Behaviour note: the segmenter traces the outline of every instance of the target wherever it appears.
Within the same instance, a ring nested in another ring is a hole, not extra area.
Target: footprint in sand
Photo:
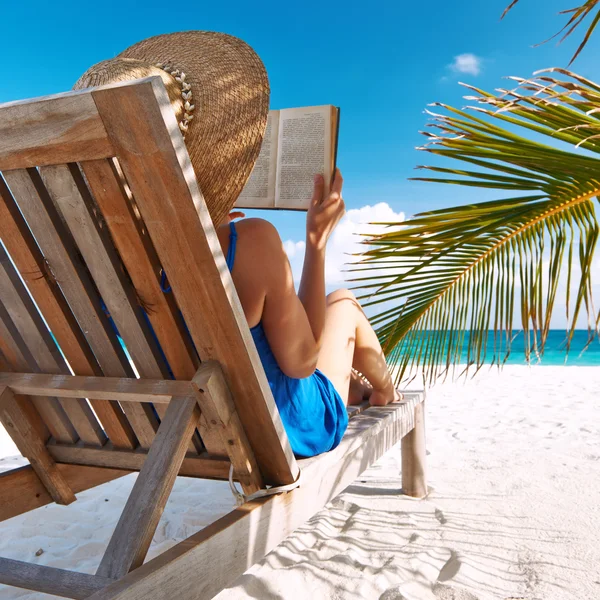
[[[437,581],[440,582],[448,581],[449,580],[456,576],[462,565],[462,562],[456,552],[450,549],[450,557],[443,566],[440,570]]]
[[[480,600],[480,597],[462,588],[452,586],[439,583],[436,583],[432,589],[434,596],[439,600]]]
[[[347,512],[353,515],[357,513],[361,508],[360,506],[352,502],[344,500],[340,498],[336,498],[330,503],[336,508]]]
[[[440,509],[436,508],[434,513],[435,517],[438,521],[440,524],[445,525],[448,521],[444,514]]]
[[[379,598],[379,600],[407,600],[405,595],[401,594],[400,587],[402,586],[395,586],[386,590]]]
[[[464,589],[439,583],[436,583],[432,588],[432,592],[437,600],[480,600],[480,597]],[[387,589],[377,600],[408,600],[407,596],[404,595],[401,590],[402,585]],[[411,594],[410,598],[415,597]]]
[[[349,514],[347,517],[344,524],[340,530],[340,534],[346,534],[350,528],[354,526],[355,522],[354,516],[361,510],[360,506],[354,503],[339,499],[335,499],[332,503],[335,508],[343,511]]]

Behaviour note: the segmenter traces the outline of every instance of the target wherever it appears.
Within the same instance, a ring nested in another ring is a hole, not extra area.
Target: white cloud
[[[342,287],[351,274],[345,272],[347,266],[353,259],[352,255],[365,251],[365,246],[360,243],[364,238],[361,234],[372,235],[389,229],[382,225],[373,225],[369,223],[394,223],[404,221],[405,217],[404,213],[397,213],[386,203],[381,202],[373,206],[368,205],[360,208],[348,210],[336,228],[328,244],[325,268],[326,285],[330,287]],[[301,276],[305,245],[303,241],[296,242],[288,239],[283,245],[290,260],[295,280],[299,281]]]
[[[290,260],[294,258],[298,254],[303,255],[305,247],[305,242],[303,241],[294,242],[291,240],[287,240],[284,244],[284,249],[287,255]]]
[[[453,72],[468,74],[476,76],[480,74],[482,70],[482,59],[474,54],[470,53],[464,53],[454,57],[454,61],[448,66]]]

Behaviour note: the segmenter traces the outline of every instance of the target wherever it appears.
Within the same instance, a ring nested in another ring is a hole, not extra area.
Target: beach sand
[[[473,381],[440,384],[427,392],[427,440],[430,495],[422,501],[400,495],[400,449],[396,446],[324,509],[217,597],[219,600],[269,599],[482,600],[598,600],[600,593],[600,367],[523,367],[509,366],[501,372],[482,370]],[[0,523],[0,556],[94,573],[135,477],[131,475],[80,494],[77,502],[68,507],[48,506]],[[234,504],[226,483],[179,479],[155,536],[150,556],[157,554],[230,510]],[[0,599],[53,597],[0,586]],[[14,448],[0,431],[0,458],[14,454]],[[21,458],[3,458],[0,469],[23,463]]]

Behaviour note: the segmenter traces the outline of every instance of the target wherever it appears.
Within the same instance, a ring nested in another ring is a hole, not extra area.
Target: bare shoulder
[[[257,218],[247,218],[236,223],[236,228],[239,234],[242,234],[249,239],[255,241],[263,241],[266,243],[281,243],[280,237],[274,225],[265,219]]]
[[[236,222],[236,229],[238,233],[238,243],[240,250],[248,259],[262,262],[271,260],[279,256],[283,246],[280,236],[275,227],[269,222],[263,219],[257,218],[249,218]]]
[[[276,285],[287,258],[283,249],[283,245],[275,227],[266,220],[258,218],[248,218],[234,223],[237,234],[234,267],[231,274],[249,325],[253,326],[261,320],[266,296],[268,289]],[[230,241],[230,225],[221,225],[217,230],[218,237],[224,254],[228,253]]]
[[[236,254],[234,274],[239,272],[238,265],[243,266],[244,269],[251,268],[253,276],[259,279],[268,274],[257,272],[262,267],[268,269],[287,260],[280,236],[273,224],[261,218],[248,218],[235,222],[235,228],[237,232]],[[217,233],[223,252],[227,254],[230,241],[230,228],[228,224],[218,227]]]
[[[279,235],[275,227],[269,222],[260,218],[246,218],[235,222],[235,228],[238,235],[238,242],[243,239],[244,242],[248,241],[253,245],[261,246],[265,243],[274,243],[280,240]],[[217,228],[217,234],[222,246],[226,249],[228,245],[230,234],[230,224],[223,224]]]

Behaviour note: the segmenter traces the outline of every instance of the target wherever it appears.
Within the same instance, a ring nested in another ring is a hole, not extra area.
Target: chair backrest
[[[242,424],[265,481],[276,485],[293,482],[298,469],[272,396],[165,89],[159,77],[139,81],[0,105],[0,369],[21,372],[107,376],[158,379],[193,379],[200,362],[213,359],[221,364]],[[76,399],[33,398],[28,409],[39,433],[64,447],[99,446],[117,451],[149,447],[163,412],[147,403]],[[217,457],[227,455],[222,439],[204,422],[189,451]],[[160,282],[164,268],[172,292],[165,293]]]

